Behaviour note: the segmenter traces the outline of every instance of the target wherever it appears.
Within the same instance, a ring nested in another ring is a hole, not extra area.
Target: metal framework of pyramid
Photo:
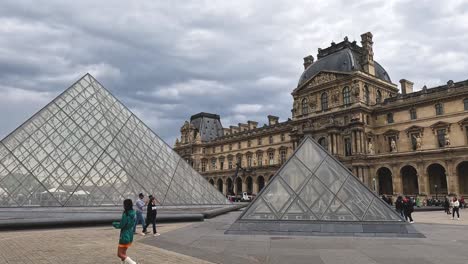
[[[395,210],[391,208],[354,176],[351,172],[310,137],[306,137],[298,147],[295,152],[274,176],[270,182],[244,211],[233,225],[225,233],[230,234],[288,234],[311,235],[317,234],[340,235],[367,234],[371,236],[378,234],[397,234],[402,236],[419,237],[420,235],[405,222]]]
[[[138,193],[153,194],[161,205],[196,205],[225,204],[229,203],[222,194],[211,185],[141,121],[88,73],[0,142],[0,207],[53,206],[109,206],[120,205],[125,198],[135,198]]]

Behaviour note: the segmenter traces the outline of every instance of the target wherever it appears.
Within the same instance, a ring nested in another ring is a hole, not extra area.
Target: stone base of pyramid
[[[237,220],[224,234],[253,235],[265,235],[306,236],[344,236],[367,237],[396,237],[419,238],[426,237],[420,233],[410,224],[403,222],[320,222],[316,221],[312,222],[278,221],[271,221]]]

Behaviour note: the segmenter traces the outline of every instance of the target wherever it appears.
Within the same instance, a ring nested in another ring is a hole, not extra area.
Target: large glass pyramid
[[[363,184],[352,173],[311,138],[306,137],[293,155],[275,175],[268,186],[264,189],[242,215],[239,219],[262,220],[325,221],[393,221],[398,222],[402,221],[399,215]]]
[[[229,203],[224,196],[195,171],[139,119],[133,114],[88,73],[0,142],[0,207],[53,206],[109,206],[120,205],[125,198],[135,198],[138,193],[153,194],[162,205],[194,205],[225,204]]]

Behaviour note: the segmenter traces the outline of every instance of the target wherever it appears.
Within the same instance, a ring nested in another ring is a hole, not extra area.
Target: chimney
[[[414,83],[409,81],[405,79],[402,79],[399,81],[401,85],[401,92],[403,95],[408,94],[413,92],[413,85]]]
[[[373,50],[373,43],[372,39],[373,37],[372,33],[368,32],[361,35],[361,44],[364,51],[363,56],[363,60],[362,64],[364,72],[365,72],[371,75],[375,76],[375,72],[373,56],[374,55]]]
[[[235,134],[235,133],[239,132],[239,127],[235,126],[230,126],[231,134]]]
[[[230,135],[231,133],[231,129],[229,128],[223,128],[224,135]]]
[[[268,115],[268,119],[270,127],[272,125],[274,125],[278,124],[279,117],[270,115]]]
[[[304,64],[303,62],[304,68],[305,69],[307,69],[310,65],[314,63],[314,57],[311,55],[309,55],[303,58],[304,60]]]
[[[245,131],[249,129],[248,125],[243,123],[238,123],[239,128],[239,132],[241,132]]]
[[[257,128],[258,122],[248,120],[250,121],[246,122],[248,123],[249,130],[253,130],[253,129]]]

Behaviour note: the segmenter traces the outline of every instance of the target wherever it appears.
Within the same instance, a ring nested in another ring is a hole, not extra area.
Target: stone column
[[[226,195],[227,195],[227,185],[226,180],[223,180],[223,194]]]
[[[428,183],[426,183],[427,178],[428,178],[425,172],[423,163],[418,163],[416,169],[417,169],[418,177],[418,185],[419,193],[423,193],[428,194],[428,190],[429,191],[426,187],[428,186]]]
[[[355,152],[360,153],[362,153],[361,144],[361,135],[360,137],[361,132],[360,131],[356,131],[357,151]]]
[[[259,188],[257,178],[258,176],[254,178],[256,179],[253,179],[253,194],[257,194],[259,192]]]
[[[393,189],[394,193],[402,194],[403,193],[402,178],[400,171],[397,166],[393,165],[395,166],[391,166],[392,170],[392,177]]]
[[[448,193],[454,193],[458,195],[460,194],[460,191],[458,179],[456,171],[456,168],[454,168],[453,160],[448,160],[445,162],[447,170],[446,168],[447,185]]]
[[[247,192],[247,180],[244,180],[242,183],[242,192]]]

